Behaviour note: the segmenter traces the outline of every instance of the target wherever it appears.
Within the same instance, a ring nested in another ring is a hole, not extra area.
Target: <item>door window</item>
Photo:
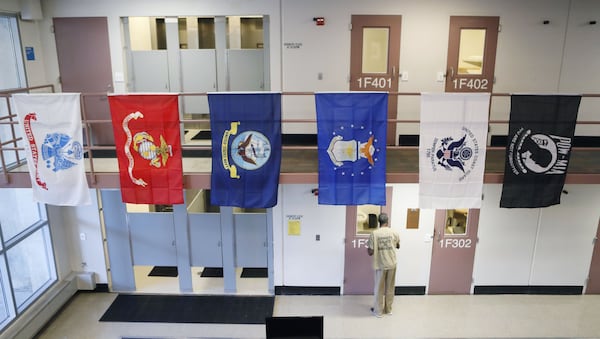
[[[483,17],[451,16],[450,21],[446,84],[446,92],[492,92],[494,77],[495,60],[499,22],[499,17]]]
[[[387,73],[388,67],[389,35],[389,28],[376,28],[365,27],[363,30],[362,66],[362,73]]]
[[[468,209],[451,209],[446,211],[446,224],[444,233],[447,235],[467,235],[467,225]]]
[[[486,29],[461,29],[460,35],[459,54],[458,75],[471,74],[481,75],[483,67],[483,60],[485,41]]]
[[[375,205],[361,205],[357,207],[356,230],[356,234],[369,234],[378,228],[378,217],[381,212],[381,206]]]

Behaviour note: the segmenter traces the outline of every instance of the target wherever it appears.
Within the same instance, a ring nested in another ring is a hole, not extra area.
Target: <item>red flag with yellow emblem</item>
[[[178,96],[174,94],[133,94],[131,95],[110,95],[109,100],[119,166],[121,190],[123,202],[138,204],[183,204],[183,176],[181,150],[180,129],[178,106]]]

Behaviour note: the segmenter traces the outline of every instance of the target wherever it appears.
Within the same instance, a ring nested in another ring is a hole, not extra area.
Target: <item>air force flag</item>
[[[319,168],[319,204],[336,205],[360,205],[365,204],[386,205],[386,145],[388,94],[371,92],[347,92],[345,93],[319,93],[315,94],[317,117]]]
[[[246,208],[269,208],[277,204],[277,196],[281,158],[281,93],[256,92],[252,93],[208,93],[212,142],[211,204],[225,206],[234,206]]]
[[[66,206],[85,205],[91,203],[84,167],[82,139],[82,128],[79,93],[50,93],[48,94],[13,94],[13,102],[17,112],[19,121],[23,129],[26,141],[26,157],[32,183],[33,196],[36,201],[49,204]]]

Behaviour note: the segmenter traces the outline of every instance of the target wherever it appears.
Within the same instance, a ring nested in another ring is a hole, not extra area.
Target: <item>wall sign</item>
[[[35,60],[35,56],[34,49],[33,47],[25,47],[26,60]]]
[[[287,42],[285,43],[284,44],[285,48],[290,49],[300,49],[298,48],[302,47],[302,43],[296,42]]]

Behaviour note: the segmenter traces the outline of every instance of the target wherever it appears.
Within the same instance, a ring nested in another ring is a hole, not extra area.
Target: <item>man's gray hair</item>
[[[385,224],[387,224],[389,220],[388,215],[385,213],[381,213],[378,218],[380,225]]]

